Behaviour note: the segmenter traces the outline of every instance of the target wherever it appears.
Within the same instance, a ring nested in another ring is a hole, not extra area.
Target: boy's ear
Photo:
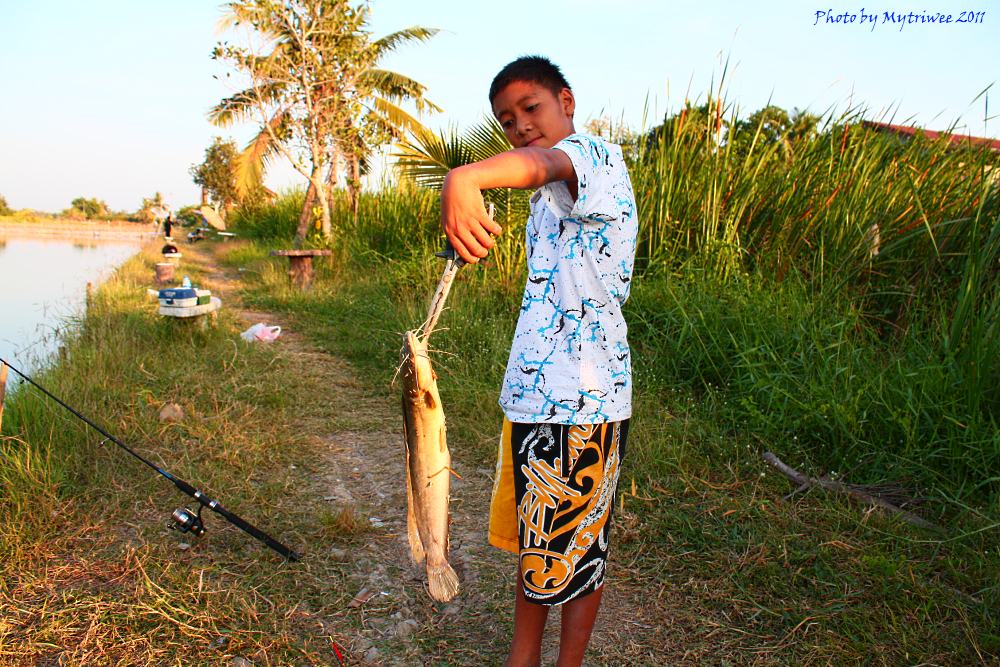
[[[570,89],[563,87],[559,94],[559,101],[563,111],[567,117],[572,118],[575,111],[575,97]]]

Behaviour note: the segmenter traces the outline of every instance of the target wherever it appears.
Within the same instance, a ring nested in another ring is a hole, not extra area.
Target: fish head
[[[431,365],[426,342],[419,339],[413,330],[405,332],[403,340],[403,346],[401,350],[401,374],[406,390],[424,392],[429,390],[436,380],[436,376]]]

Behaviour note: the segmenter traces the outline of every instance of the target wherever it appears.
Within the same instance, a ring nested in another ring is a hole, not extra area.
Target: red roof
[[[1000,140],[987,138],[933,131],[913,126],[904,126],[865,120],[862,124],[875,129],[886,130],[905,136],[914,136],[919,132],[928,138],[933,140],[943,135],[948,136],[950,143],[955,144],[969,144],[975,146],[983,146],[995,151],[1000,151]]]

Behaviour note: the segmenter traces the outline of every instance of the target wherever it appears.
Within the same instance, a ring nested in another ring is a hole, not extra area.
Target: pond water
[[[139,241],[107,241],[86,239],[10,237],[0,234],[0,356],[28,374],[58,349],[60,333],[75,316],[80,314],[85,302],[87,281],[97,285],[108,277],[114,269],[139,250]],[[11,371],[7,381],[13,385],[16,374]]]

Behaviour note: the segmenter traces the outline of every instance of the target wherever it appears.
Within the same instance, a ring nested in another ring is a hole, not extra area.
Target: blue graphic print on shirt
[[[526,247],[528,274],[521,309],[499,401],[509,421],[527,423],[587,424],[621,420],[631,417],[631,368],[626,325],[620,310],[630,292],[638,226],[634,195],[620,147],[593,136],[575,133],[555,145],[571,159],[577,177],[578,195],[574,203],[565,182],[554,182],[540,188],[531,198],[531,213],[526,224]]]

